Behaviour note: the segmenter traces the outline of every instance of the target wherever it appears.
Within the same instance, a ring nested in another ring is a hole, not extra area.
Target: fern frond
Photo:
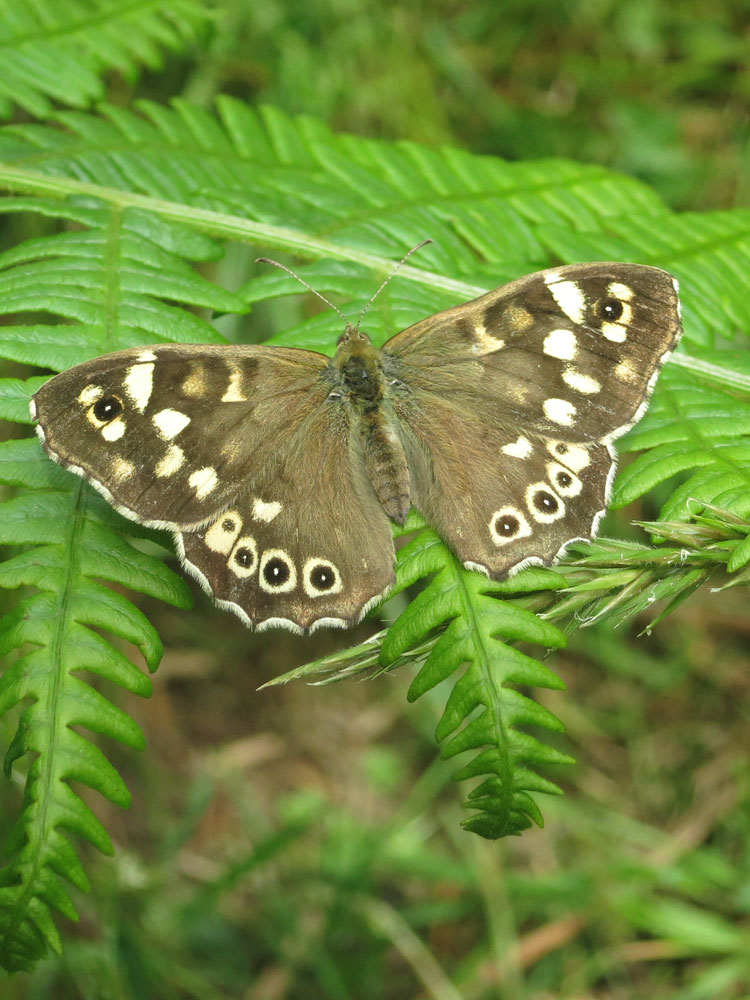
[[[496,582],[463,567],[434,532],[426,529],[399,551],[397,562],[399,589],[433,574],[431,581],[389,629],[382,643],[381,662],[389,665],[436,628],[442,631],[410,687],[409,700],[414,700],[460,669],[464,668],[449,697],[436,733],[444,757],[479,751],[455,776],[459,779],[487,776],[470,794],[465,806],[479,811],[464,821],[465,828],[491,838],[520,833],[534,821],[542,825],[541,814],[530,792],[558,792],[557,787],[531,770],[535,767],[570,762],[570,758],[545,745],[524,731],[528,725],[559,731],[562,727],[553,715],[516,689],[520,685],[562,688],[563,684],[547,667],[516,649],[510,642],[522,641],[553,648],[565,645],[565,635],[530,612],[497,599],[509,589],[506,582]],[[515,579],[515,588],[559,588],[565,581],[552,571],[528,570]]]
[[[60,949],[51,909],[75,919],[75,910],[62,878],[83,890],[88,885],[69,838],[71,834],[82,836],[107,854],[113,852],[105,829],[69,783],[84,783],[121,806],[129,804],[129,792],[102,752],[72,727],[79,726],[140,749],[144,740],[135,722],[79,676],[85,670],[143,696],[150,694],[150,681],[98,632],[103,629],[136,645],[153,671],[162,652],[158,636],[141,612],[117,592],[97,582],[103,578],[186,608],[190,602],[185,584],[158,560],[138,552],[117,533],[114,514],[80,479],[40,460],[37,444],[29,439],[0,445],[3,480],[38,490],[5,502],[0,508],[0,544],[26,547],[0,567],[0,587],[32,589],[0,625],[0,654],[32,646],[0,677],[0,713],[22,704],[18,730],[5,758],[6,775],[15,760],[27,754],[31,756],[22,811],[5,849],[11,859],[0,877],[0,952],[4,966],[11,971],[29,968],[48,948]]]
[[[601,228],[609,219],[659,216],[666,211],[656,194],[639,182],[598,167],[557,160],[513,164],[452,149],[432,150],[409,143],[393,143],[336,135],[312,119],[294,119],[271,107],[258,111],[226,96],[217,101],[218,118],[179,99],[171,109],[141,101],[139,114],[118,107],[103,107],[101,117],[71,112],[58,115],[61,127],[17,126],[0,130],[0,160],[39,174],[90,181],[115,190],[136,192],[278,227],[288,227],[291,218],[298,233],[311,238],[309,257],[325,252],[316,237],[324,234],[330,255],[371,265],[380,257],[389,260],[428,235],[436,242],[422,252],[419,267],[410,269],[413,278],[431,268],[435,285],[439,276],[470,276],[476,281],[487,280],[479,261],[503,262],[503,272],[494,267],[492,285],[515,274],[542,266],[549,256],[537,233],[542,227],[558,225],[579,230]],[[304,239],[292,247],[304,254]]]
[[[70,202],[63,203],[20,199],[0,200],[0,212],[35,211],[55,216],[86,228],[30,240],[0,255],[0,314],[10,315],[45,312],[76,325],[43,324],[7,325],[0,330],[0,357],[60,370],[102,353],[163,340],[215,342],[220,339],[212,327],[200,317],[162,302],[163,298],[224,310],[243,309],[238,298],[200,277],[170,246],[181,244],[185,258],[213,259],[220,250],[213,241],[162,223],[136,210]]]
[[[5,0],[0,11],[0,118],[9,118],[14,101],[35,117],[45,117],[51,112],[51,101],[83,107],[103,98],[105,92],[100,78],[108,71],[117,70],[131,78],[142,65],[154,69],[162,65],[162,51],[183,49],[194,40],[199,29],[211,17],[204,5],[193,0],[152,1],[129,6],[110,0],[37,0],[32,4],[19,0]]]

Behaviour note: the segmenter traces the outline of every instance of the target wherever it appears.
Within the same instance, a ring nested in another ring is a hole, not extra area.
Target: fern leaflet
[[[101,77],[108,71],[118,70],[132,76],[139,66],[160,67],[163,49],[178,50],[193,40],[199,27],[206,21],[207,11],[203,5],[192,0],[173,0],[125,5],[109,0],[38,0],[33,5],[20,0],[5,0],[0,11],[0,117],[9,118],[13,101],[38,118],[50,114],[53,101],[75,106],[86,106],[102,98],[104,93]]]

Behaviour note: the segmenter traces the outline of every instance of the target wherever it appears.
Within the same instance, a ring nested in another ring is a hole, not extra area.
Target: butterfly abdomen
[[[409,470],[401,440],[383,412],[377,411],[362,417],[361,436],[367,473],[379,502],[388,516],[399,524],[404,523],[411,507],[411,486]]]
[[[411,507],[409,470],[401,441],[389,416],[385,389],[386,381],[377,352],[366,335],[349,326],[331,365],[336,374],[341,395],[346,401],[354,420],[358,424],[363,456],[368,477],[379,502],[388,516],[398,523],[403,524]]]

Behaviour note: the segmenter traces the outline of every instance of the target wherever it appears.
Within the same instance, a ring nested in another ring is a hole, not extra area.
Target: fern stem
[[[62,177],[50,176],[0,163],[0,186],[11,191],[65,198],[71,196],[88,196],[123,209],[130,207],[154,213],[165,219],[196,229],[204,233],[255,245],[268,245],[310,258],[324,257],[358,263],[374,270],[386,273],[393,269],[394,259],[366,252],[350,244],[339,244],[315,238],[305,233],[195,206],[181,202],[175,202]],[[399,276],[423,285],[456,294],[459,299],[476,297],[488,290],[483,287],[452,279],[438,273],[404,265],[399,271]]]
[[[37,747],[37,771],[32,764],[27,780],[27,794],[31,784],[36,785],[35,800],[39,805],[38,817],[29,828],[30,854],[25,854],[21,893],[15,901],[13,912],[0,942],[0,954],[3,950],[2,940],[14,940],[28,917],[30,905],[39,894],[39,882],[45,867],[47,848],[55,829],[49,825],[49,807],[53,794],[54,776],[53,772],[58,760],[56,751],[59,743],[59,705],[63,683],[63,644],[67,629],[71,600],[80,569],[80,552],[79,541],[84,520],[86,484],[81,480],[75,488],[67,535],[69,556],[66,566],[63,586],[59,589],[58,604],[59,612],[56,616],[54,638],[50,646],[50,662],[54,665],[51,682],[47,687],[45,714],[53,723],[38,730],[45,735],[43,745]]]

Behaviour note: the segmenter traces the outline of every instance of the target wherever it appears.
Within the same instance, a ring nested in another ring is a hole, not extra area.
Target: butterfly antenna
[[[279,262],[269,258],[262,257],[256,259],[256,263],[270,264],[288,273],[321,300],[340,315],[344,322],[348,321],[340,309],[320,292],[313,287],[305,280],[290,268]]]
[[[373,302],[380,294],[402,266],[412,255],[423,247],[434,242],[430,237],[422,241],[410,249],[396,265],[383,281],[380,286],[365,305],[358,318],[355,328],[358,330],[363,319]]]

